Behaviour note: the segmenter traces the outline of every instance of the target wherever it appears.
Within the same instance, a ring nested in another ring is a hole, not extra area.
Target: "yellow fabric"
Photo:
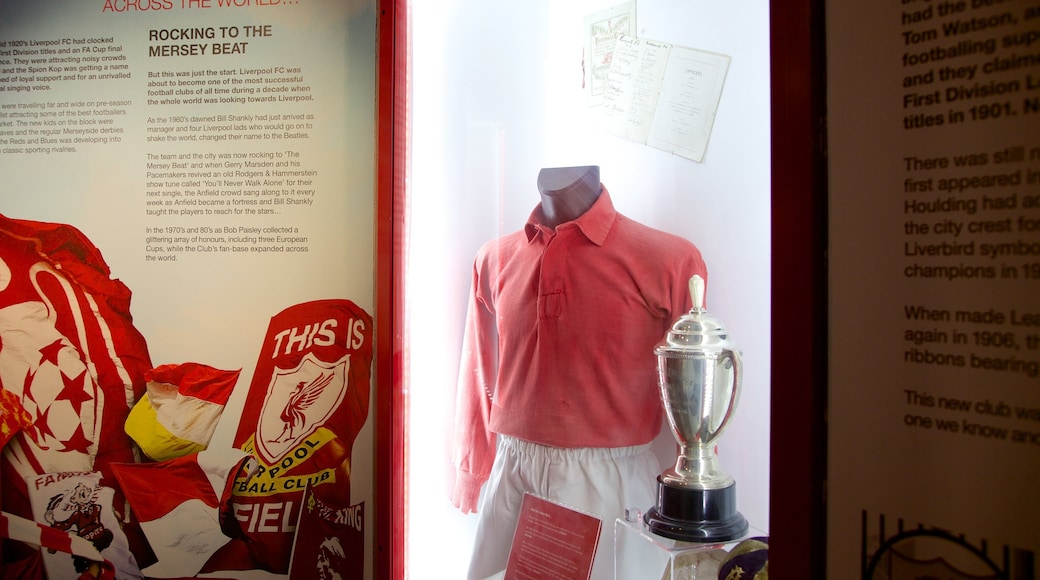
[[[159,461],[180,457],[192,453],[204,450],[206,446],[178,437],[172,433],[158,420],[157,413],[146,393],[131,410],[124,425],[124,430],[138,445],[144,454],[152,460]]]

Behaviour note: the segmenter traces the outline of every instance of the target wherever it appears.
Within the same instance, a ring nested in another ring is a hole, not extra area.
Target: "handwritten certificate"
[[[588,106],[600,105],[607,88],[607,80],[616,47],[620,37],[634,35],[636,30],[636,11],[635,2],[626,2],[585,17],[585,49],[583,66],[585,77],[584,81]]]
[[[616,45],[602,106],[607,130],[616,135],[691,159],[697,162],[703,162],[730,61],[729,56],[632,37],[621,37]]]

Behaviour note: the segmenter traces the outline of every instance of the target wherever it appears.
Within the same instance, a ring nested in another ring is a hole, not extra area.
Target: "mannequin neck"
[[[598,166],[579,166],[559,168],[545,168],[540,171],[538,178],[538,188],[540,193],[542,212],[547,225],[553,227],[578,218],[591,208],[600,195],[601,189]]]

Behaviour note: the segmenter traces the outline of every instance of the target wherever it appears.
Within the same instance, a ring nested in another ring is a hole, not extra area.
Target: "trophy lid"
[[[655,351],[657,355],[681,354],[702,351],[716,352],[727,349],[735,349],[724,326],[720,320],[708,313],[704,306],[705,286],[703,278],[699,275],[694,275],[688,283],[693,306],[689,312],[676,320],[662,342],[656,346]]]

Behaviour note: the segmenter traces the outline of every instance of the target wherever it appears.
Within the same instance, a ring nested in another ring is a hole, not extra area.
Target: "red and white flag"
[[[29,424],[9,440],[0,463],[0,503],[4,510],[31,519],[27,480],[44,473],[100,471],[106,481],[111,479],[110,462],[134,462],[133,441],[122,431],[130,409],[144,390],[144,373],[152,367],[145,339],[135,328],[129,310],[131,293],[123,283],[111,277],[111,273],[99,250],[77,229],[68,225],[13,219],[0,215],[0,387],[14,396],[29,417]],[[35,550],[5,550],[1,567],[23,557],[35,557]]]
[[[27,482],[32,510],[36,522],[72,534],[76,539],[88,542],[104,559],[113,565],[117,580],[136,580],[142,577],[140,569],[130,549],[120,521],[113,508],[114,488],[101,484],[101,474],[97,472],[60,472],[39,475]],[[43,552],[43,564],[49,578],[75,578],[88,569],[96,558],[51,548]]]
[[[371,386],[370,376],[373,348],[372,317],[351,301],[330,299],[305,303],[290,307],[273,317],[263,343],[233,445],[251,453],[259,463],[259,472],[250,480],[236,481],[233,500],[235,514],[245,538],[215,555],[205,571],[257,569],[283,574],[288,571],[295,529],[306,486],[319,487],[334,500],[347,504],[350,498],[350,458],[354,440],[367,419]]]
[[[247,453],[234,449],[208,449],[201,452],[161,462],[140,464],[117,464],[113,466],[115,475],[158,561],[142,571],[148,578],[174,578],[195,576],[210,557],[231,539],[222,532],[222,514],[228,511],[232,485],[237,474],[247,479],[252,461]]]
[[[82,558],[91,562],[96,572],[96,577],[102,580],[113,580],[115,576],[114,568],[89,541],[74,534],[6,512],[0,512],[0,538],[15,540],[36,547],[72,555]]]
[[[240,374],[240,370],[228,371],[218,369],[199,363],[189,363],[160,365],[146,373],[147,392],[132,409],[126,422],[125,430],[138,444],[144,454],[156,461],[170,459],[201,451],[207,447]]]

